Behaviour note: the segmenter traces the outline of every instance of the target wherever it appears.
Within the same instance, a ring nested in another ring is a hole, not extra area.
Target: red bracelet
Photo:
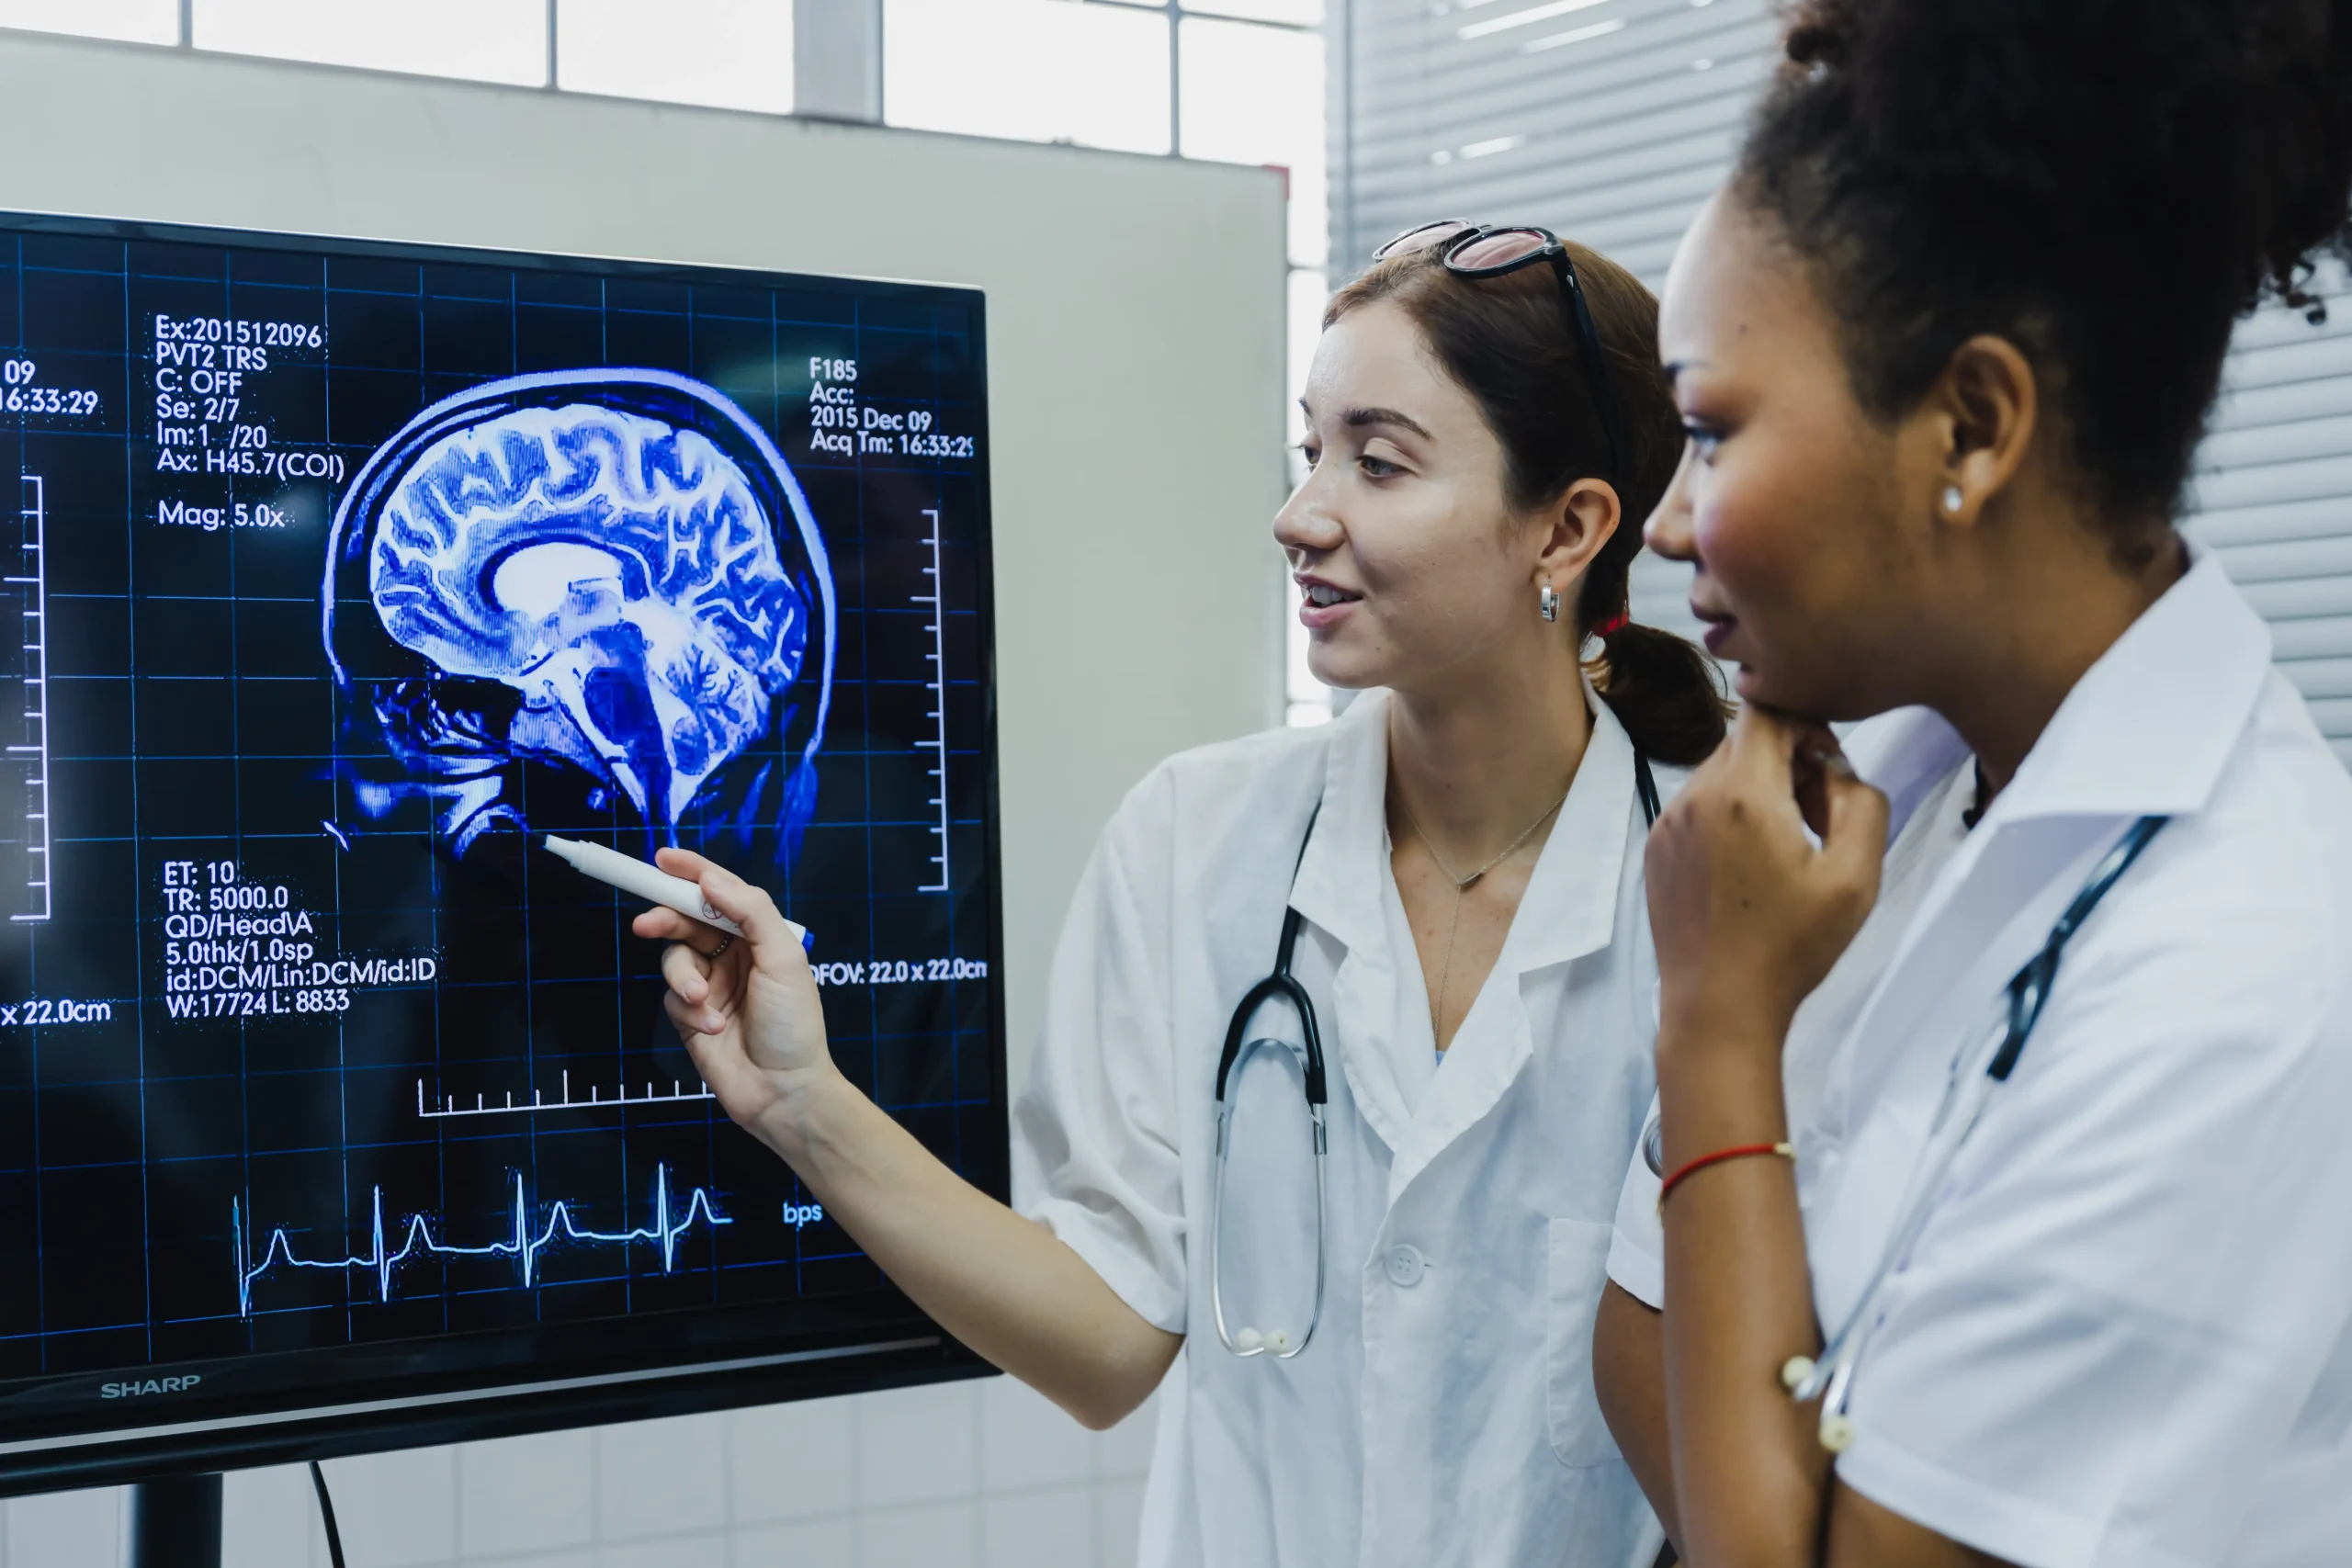
[[[1664,1179],[1660,1187],[1657,1201],[1661,1212],[1667,1199],[1679,1184],[1700,1170],[1717,1164],[1746,1157],[1763,1156],[1776,1156],[1793,1161],[1796,1153],[1792,1145],[1784,1142],[1750,1144],[1724,1148],[1692,1159],[1680,1166]]]

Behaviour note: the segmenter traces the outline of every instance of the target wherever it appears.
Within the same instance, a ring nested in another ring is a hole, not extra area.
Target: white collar
[[[2204,807],[2252,715],[2271,667],[2272,641],[2268,627],[2245,602],[2211,554],[2192,546],[2190,570],[2131,626],[2074,686],[1985,818],[1992,827],[2041,818],[2183,815]]]
[[[2191,544],[2191,568],[2077,681],[1984,820],[1985,828],[2050,817],[2177,815],[2202,808],[2256,705],[2272,660],[2271,634],[2208,552]],[[1860,775],[1890,797],[1890,844],[1920,802],[1968,755],[1965,742],[1940,716],[1922,706],[1894,711],[1860,727],[1849,739],[1849,754]]]
[[[1592,719],[1591,734],[1562,808],[1535,865],[1497,964],[1522,974],[1573,960],[1605,948],[1611,940],[1628,840],[1635,809],[1634,748],[1618,719],[1587,682],[1585,695]]]
[[[1382,940],[1384,919],[1380,879],[1385,874],[1387,692],[1376,689],[1361,694],[1330,725],[1321,796],[1291,892],[1290,906],[1353,952],[1370,951]]]
[[[1292,893],[1292,907],[1347,948],[1333,986],[1336,1056],[1364,1117],[1395,1154],[1389,1177],[1391,1202],[1435,1156],[1492,1109],[1533,1055],[1533,1038],[1521,987],[1526,975],[1605,949],[1612,938],[1634,812],[1634,748],[1613,714],[1587,686],[1594,728],[1567,795],[1528,882],[1502,951],[1448,1053],[1448,1063],[1414,1106],[1402,1083],[1429,1074],[1427,1057],[1402,1064],[1392,1011],[1402,998],[1425,1007],[1418,954],[1391,950],[1385,914],[1390,860],[1385,815],[1387,693],[1366,693],[1332,726],[1321,805]]]
[[[1585,696],[1593,717],[1592,732],[1566,798],[1532,873],[1497,965],[1523,973],[1603,949],[1611,939],[1634,795],[1633,745],[1619,721],[1588,683]],[[1321,807],[1293,886],[1291,907],[1354,952],[1373,951],[1385,941],[1383,879],[1388,875],[1385,799],[1387,784],[1386,691],[1365,692],[1332,725]]]
[[[1937,712],[1920,705],[1891,711],[1859,727],[1845,742],[1848,756],[1861,777],[1887,796],[1889,803],[1888,843],[1891,847],[1917,810],[1970,754],[1965,740]]]
[[[2036,942],[2067,888],[2064,871],[2112,839],[2113,825],[2140,816],[2192,814],[2205,806],[2269,678],[2269,633],[2209,555],[2196,551],[2188,572],[2133,623],[2069,691],[2017,773],[1927,894],[1849,1036],[1839,1073],[1849,1105],[1870,1100],[1923,1042],[1950,1038],[1933,1020],[1944,998],[1982,988],[1989,998]],[[1949,727],[1919,709],[1888,716],[1867,777],[1882,788],[1906,784],[1949,742]],[[1860,1042],[1907,1041],[1914,1046],[1860,1052]]]

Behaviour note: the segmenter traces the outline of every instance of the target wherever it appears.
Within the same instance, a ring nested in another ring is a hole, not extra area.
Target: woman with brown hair
[[[1724,733],[1721,694],[1696,649],[1627,620],[1627,576],[1644,519],[1671,479],[1681,436],[1652,355],[1655,302],[1622,268],[1544,232],[1438,224],[1402,238],[1332,301],[1306,393],[1307,476],[1273,525],[1296,575],[1319,678],[1363,694],[1329,727],[1264,734],[1171,758],[1137,786],[1102,836],[1057,952],[1034,1077],[1014,1114],[1016,1213],[962,1184],[834,1070],[805,962],[762,896],[690,854],[662,853],[749,933],[712,960],[716,933],[657,909],[637,929],[670,940],[671,1013],[729,1112],[791,1163],[824,1206],[916,1302],[971,1347],[1095,1427],[1120,1420],[1169,1378],[1145,1517],[1145,1563],[1226,1568],[1359,1564],[1644,1568],[1660,1538],[1597,1409],[1589,1349],[1615,1198],[1649,1098],[1654,986],[1638,866],[1662,772],[1706,757]]]

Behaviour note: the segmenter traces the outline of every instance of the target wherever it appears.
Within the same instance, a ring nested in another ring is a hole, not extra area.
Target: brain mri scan
[[[554,836],[642,860],[690,849],[762,890],[796,926],[842,1076],[963,1180],[1001,1198],[1009,1187],[986,301],[976,288],[654,261],[0,212],[0,1495],[266,1462],[330,1427],[362,1447],[752,1404],[978,1372],[773,1152],[731,1121],[666,1010],[673,944],[635,931],[647,901],[548,852]],[[170,1392],[164,1404],[100,1398],[103,1388]]]
[[[620,818],[641,826],[648,848],[728,833],[786,863],[810,811],[831,671],[832,585],[806,502],[784,458],[740,410],[709,387],[662,372],[614,370],[520,378],[487,384],[424,412],[377,451],[350,490],[333,533],[325,606],[327,650],[366,719],[349,770],[356,801],[378,818],[424,801],[436,835],[462,857],[487,833]]]

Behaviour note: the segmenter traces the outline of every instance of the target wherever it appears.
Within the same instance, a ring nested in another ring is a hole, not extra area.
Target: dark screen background
[[[715,387],[762,427],[791,465],[828,548],[839,614],[814,814],[790,867],[711,845],[812,930],[836,1055],[850,1076],[968,1178],[1000,1188],[989,792],[981,378],[976,295],[737,275],[493,265],[285,247],[127,240],[0,228],[0,484],[17,483],[22,513],[0,511],[0,729],[10,744],[0,783],[0,1380],[872,1290],[879,1278],[771,1156],[718,1113],[659,1010],[658,950],[626,932],[636,908],[506,832],[456,856],[422,801],[371,817],[337,763],[353,717],[322,647],[322,587],[332,513],[367,456],[424,407],[487,380],[533,371],[615,366],[671,370]],[[303,965],[278,965],[221,1017],[175,986],[172,916],[219,894],[240,917],[308,916],[309,961],[375,962],[370,984],[302,986]],[[532,827],[644,851],[643,823],[583,776],[537,765],[512,781]],[[266,366],[200,393],[159,360],[157,316],[266,335]],[[821,385],[885,433],[850,457],[814,448],[811,389]],[[790,698],[804,734],[820,694],[818,637]],[[944,849],[936,736],[944,713]]]

